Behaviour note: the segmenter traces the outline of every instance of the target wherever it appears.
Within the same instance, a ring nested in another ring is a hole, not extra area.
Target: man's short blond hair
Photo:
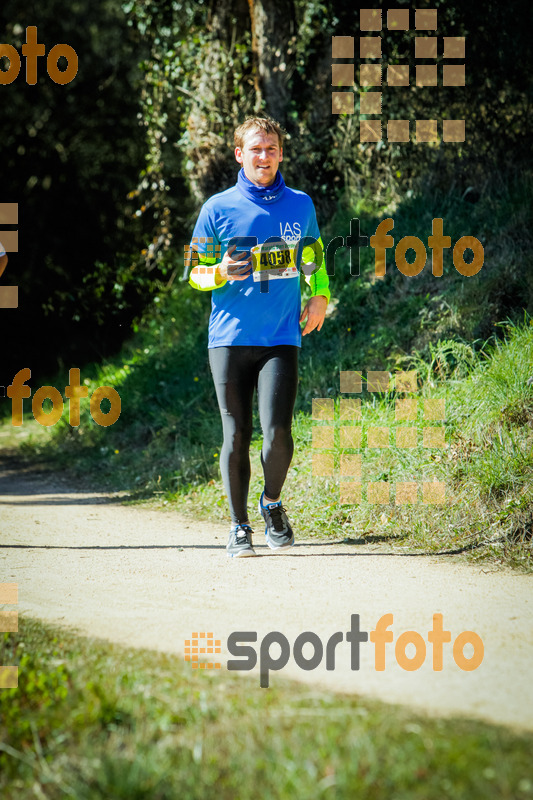
[[[235,129],[234,136],[234,142],[236,147],[243,149],[246,135],[252,131],[261,131],[267,134],[274,134],[278,136],[280,150],[283,146],[283,143],[286,132],[277,121],[269,117],[250,116],[246,118],[244,122]]]

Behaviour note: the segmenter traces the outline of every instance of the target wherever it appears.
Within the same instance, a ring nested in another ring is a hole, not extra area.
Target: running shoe
[[[263,501],[264,492],[262,494],[259,503],[259,510],[262,515],[266,525],[265,530],[266,541],[269,548],[276,552],[282,552],[294,545],[294,534],[286,514],[286,510],[282,505],[281,500],[275,503],[271,503],[264,506]]]
[[[231,529],[226,549],[229,557],[248,557],[257,555],[254,550],[252,544],[252,530],[250,526],[246,524],[241,524]]]

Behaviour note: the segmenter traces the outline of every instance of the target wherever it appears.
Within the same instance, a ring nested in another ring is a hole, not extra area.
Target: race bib
[[[278,245],[258,245],[251,248],[253,277],[254,282],[259,282],[263,280],[282,279],[298,277],[298,270],[295,265],[294,260],[294,250],[281,243]]]

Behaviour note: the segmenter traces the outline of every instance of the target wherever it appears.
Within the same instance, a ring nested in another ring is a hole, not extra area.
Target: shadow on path
[[[94,545],[76,546],[16,544],[6,544],[0,543],[0,549],[35,549],[58,550],[144,550],[149,549],[158,550],[162,549],[185,550],[198,550],[202,549],[217,550],[225,550],[225,545],[185,544],[163,545],[110,545],[104,546]],[[372,557],[379,556],[402,557],[424,557],[444,555],[456,555],[480,546],[475,544],[459,549],[435,552],[410,552],[406,553],[396,552],[378,552],[364,553],[360,552],[332,553],[302,553],[292,552],[283,554],[283,558],[305,557],[344,557],[365,556]],[[319,543],[301,543],[295,547],[314,547],[341,546],[343,542],[323,542]],[[264,548],[269,556],[280,558],[279,554],[270,552],[266,545],[254,545],[255,550]]]

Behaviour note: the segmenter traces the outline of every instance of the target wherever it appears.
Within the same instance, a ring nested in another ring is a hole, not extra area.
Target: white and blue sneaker
[[[246,524],[240,524],[231,529],[226,549],[228,557],[249,557],[257,555],[254,550],[252,544],[252,530],[250,526]]]
[[[259,510],[262,515],[266,525],[265,530],[266,541],[269,548],[278,553],[283,553],[293,546],[295,541],[294,534],[280,499],[279,502],[263,505],[264,491],[259,502]]]

